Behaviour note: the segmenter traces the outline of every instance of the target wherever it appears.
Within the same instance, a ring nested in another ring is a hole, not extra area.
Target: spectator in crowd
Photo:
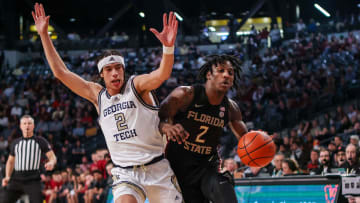
[[[292,142],[291,147],[291,153],[290,158],[296,160],[299,165],[300,168],[302,169],[306,169],[306,167],[307,161],[309,156],[306,153],[302,148],[303,146],[300,141],[301,140],[296,139],[296,140]]]
[[[223,166],[221,172],[229,171],[231,174],[235,174],[234,173],[237,169],[237,167],[238,169],[237,164],[234,159],[230,158],[226,159],[225,159],[223,163]]]
[[[294,175],[299,173],[299,169],[296,162],[294,160],[290,159],[285,159],[282,163],[282,172],[283,176],[285,176]]]
[[[340,166],[342,166],[346,161],[346,156],[345,149],[346,148],[342,147],[338,149],[336,155],[336,163],[335,167],[340,168]]]
[[[320,164],[319,161],[319,151],[314,149],[312,151],[311,149],[310,160],[307,165],[307,169],[310,174],[315,174],[317,169],[318,169]]]
[[[340,136],[335,136],[334,139],[335,144],[337,149],[343,147],[344,147],[342,137]]]
[[[347,173],[352,174],[360,174],[359,158],[358,154],[359,154],[358,148],[353,144],[348,144],[346,147],[346,152],[345,150],[346,156],[346,161],[344,164],[340,165],[340,168],[345,168]]]
[[[318,174],[332,173],[331,172],[332,167],[330,157],[330,152],[326,149],[321,149],[320,152],[320,160],[319,158],[320,165],[318,169],[317,169],[315,173]]]
[[[350,138],[350,143],[354,145],[358,148],[359,146],[359,136],[357,135],[351,135]]]
[[[91,171],[94,178],[90,186],[86,192],[84,197],[85,203],[90,203],[94,202],[101,203],[105,197],[101,196],[106,185],[106,181],[103,178],[103,174],[102,172],[98,170]]]
[[[281,153],[277,153],[274,157],[273,161],[271,162],[271,166],[268,171],[270,176],[273,177],[277,177],[282,176],[282,164],[285,158],[285,156]]]

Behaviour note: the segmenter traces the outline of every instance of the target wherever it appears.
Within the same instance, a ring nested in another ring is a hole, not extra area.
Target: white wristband
[[[163,54],[174,54],[174,46],[170,47],[167,47],[163,45]]]

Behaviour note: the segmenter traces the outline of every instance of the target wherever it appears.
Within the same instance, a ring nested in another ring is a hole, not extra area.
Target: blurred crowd
[[[342,167],[344,173],[360,173],[359,160],[360,106],[358,92],[360,88],[359,72],[360,42],[358,36],[350,32],[340,36],[329,36],[314,32],[304,34],[300,33],[292,40],[272,44],[271,49],[264,46],[250,46],[237,43],[233,49],[223,50],[200,51],[195,44],[184,44],[177,47],[173,73],[171,78],[156,91],[161,102],[175,87],[182,85],[190,85],[200,82],[197,78],[197,71],[204,62],[207,54],[231,54],[239,57],[243,62],[243,74],[239,80],[241,84],[239,89],[232,89],[227,95],[238,103],[242,111],[243,118],[249,129],[262,129],[272,135],[278,151],[272,163],[263,168],[252,168],[244,167],[236,154],[236,146],[237,142],[226,128],[222,138],[221,157],[224,159],[222,169],[232,171],[237,178],[262,175],[273,176],[282,176],[294,174],[323,174]],[[49,202],[103,202],[109,194],[109,188],[111,184],[110,171],[113,166],[110,159],[102,133],[96,122],[97,113],[92,104],[74,94],[53,77],[43,57],[34,57],[20,63],[15,69],[3,68],[1,73],[0,88],[0,166],[4,166],[12,140],[21,135],[18,125],[20,115],[31,114],[35,119],[35,134],[46,138],[52,146],[58,158],[57,169],[52,173],[44,173],[41,178],[44,183],[43,192]],[[139,74],[151,71],[158,67],[162,57],[161,48],[122,50],[126,63],[126,74]],[[87,80],[102,83],[96,68],[95,61],[100,52],[94,50],[76,56],[63,52],[62,56],[69,69]],[[254,34],[253,44],[261,43],[261,38],[257,39]]]

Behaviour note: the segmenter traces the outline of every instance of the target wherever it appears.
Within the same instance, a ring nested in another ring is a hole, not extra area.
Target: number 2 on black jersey
[[[206,134],[207,130],[208,132],[209,127],[207,126],[200,126],[200,129],[203,130],[202,132],[198,134],[195,141],[201,143],[205,143],[205,140],[200,138],[205,134]]]

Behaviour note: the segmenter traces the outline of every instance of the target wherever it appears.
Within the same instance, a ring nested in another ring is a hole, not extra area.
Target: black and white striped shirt
[[[33,136],[30,138],[26,138],[22,137],[17,139],[12,143],[11,148],[10,154],[15,157],[15,164],[14,168],[15,172],[23,172],[38,171],[40,168],[41,154],[49,152],[51,148],[48,142],[42,137],[37,136]]]

